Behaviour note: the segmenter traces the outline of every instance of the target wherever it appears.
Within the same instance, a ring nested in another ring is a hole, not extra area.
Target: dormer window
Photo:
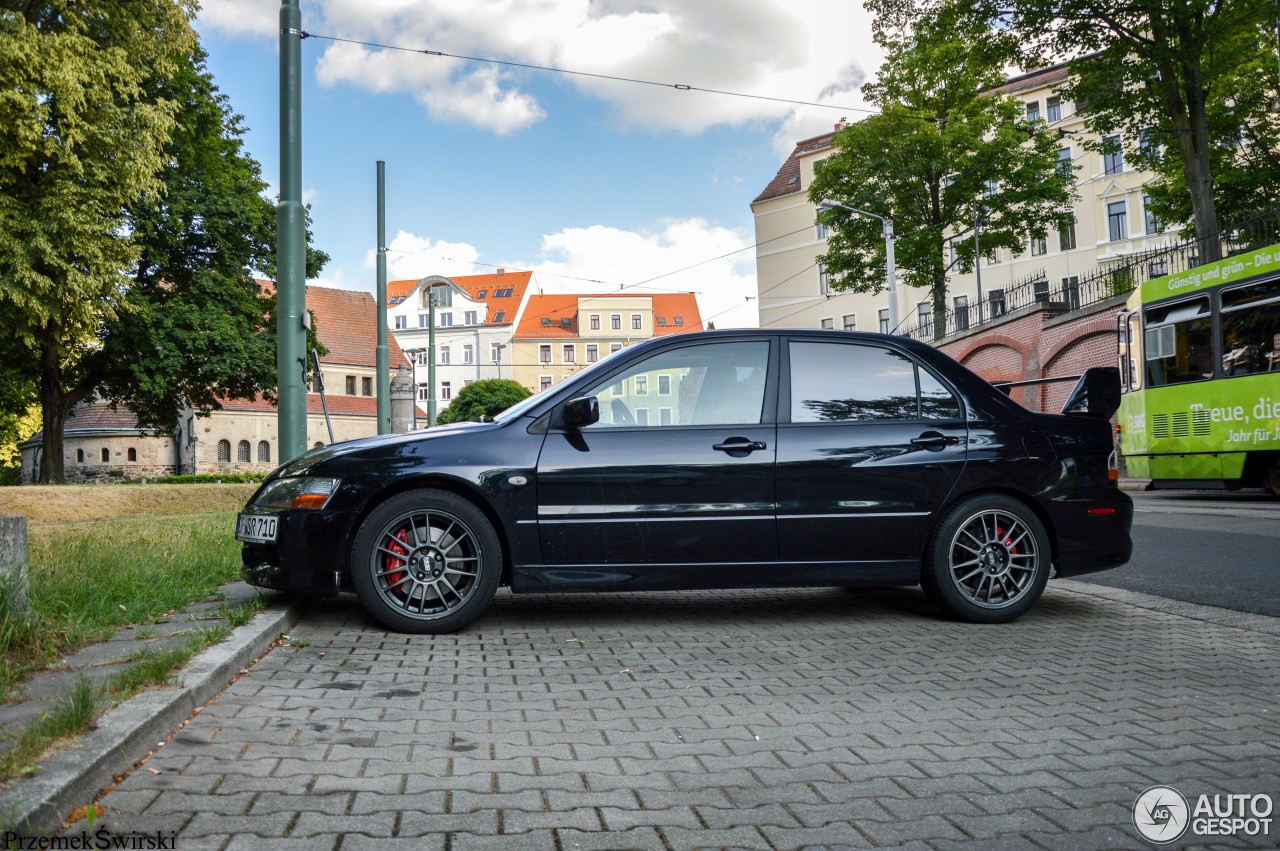
[[[484,299],[487,297],[488,289],[479,290],[476,296],[477,299]]]
[[[656,321],[657,326],[666,326],[667,323],[665,317],[658,317]]]
[[[677,316],[674,320],[674,324],[678,326],[683,326],[684,322],[683,317]]]
[[[560,325],[567,328],[571,326],[571,320],[568,316],[560,319]]]
[[[541,320],[542,327],[549,327],[551,323],[550,317],[543,317]]]

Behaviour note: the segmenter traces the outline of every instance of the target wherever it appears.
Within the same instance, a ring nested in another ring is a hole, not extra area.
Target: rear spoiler
[[[993,382],[993,386],[1007,394],[1015,387],[1032,386],[1073,380],[1077,382],[1061,410],[1061,414],[1074,414],[1092,416],[1108,420],[1119,410],[1121,393],[1120,373],[1117,367],[1092,367],[1079,376],[1069,376],[1013,382]]]

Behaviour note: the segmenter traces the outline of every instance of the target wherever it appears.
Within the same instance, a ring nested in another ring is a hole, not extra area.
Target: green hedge
[[[126,484],[217,484],[226,483],[235,484],[258,483],[263,481],[268,474],[262,471],[247,471],[212,474],[182,475],[130,480]]]

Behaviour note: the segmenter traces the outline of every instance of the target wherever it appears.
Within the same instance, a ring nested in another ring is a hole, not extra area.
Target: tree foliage
[[[1014,31],[1023,45],[1023,62],[1030,65],[1051,59],[1073,59],[1064,95],[1075,102],[1089,129],[1101,137],[1121,133],[1128,144],[1125,156],[1138,166],[1156,171],[1157,178],[1150,187],[1155,211],[1167,221],[1191,225],[1199,236],[1215,235],[1223,223],[1276,201],[1280,175],[1280,131],[1273,105],[1277,92],[1277,58],[1275,52],[1275,3],[1269,0],[1013,0],[1011,15],[1002,16],[991,4],[984,11],[1001,32]],[[1204,259],[1217,259],[1221,250],[1216,240],[1206,240]]]
[[[218,397],[249,397],[274,385],[274,332],[270,318],[275,292],[261,293],[251,273],[273,274],[274,213],[257,163],[242,152],[242,124],[212,82],[190,22],[196,5],[190,0],[30,0],[18,10],[0,9],[0,134],[0,318],[36,369],[43,420],[42,481],[63,481],[62,425],[70,408],[93,393],[134,410],[145,427],[172,428],[184,404],[204,413],[216,407]],[[327,259],[321,252],[308,253],[309,275]]]
[[[1039,238],[1070,221],[1071,176],[1056,172],[1058,139],[1038,122],[1028,122],[1018,101],[992,93],[1004,78],[1004,66],[1015,51],[1008,39],[988,37],[985,22],[967,13],[968,3],[922,4],[907,0],[874,0],[867,5],[876,13],[875,36],[887,53],[877,81],[862,88],[882,112],[842,129],[833,139],[834,154],[817,163],[809,197],[815,202],[826,198],[893,219],[896,234],[895,253],[901,282],[930,290],[935,317],[946,315],[947,271],[973,269],[975,216],[979,203],[984,209],[980,245],[984,257],[1001,248],[1017,252],[1026,250],[1029,235]],[[835,229],[822,260],[830,274],[842,276],[832,286],[863,292],[881,292],[885,273],[885,244],[878,220],[830,210],[820,217]],[[935,336],[945,333],[942,321],[935,323]]]
[[[486,379],[469,383],[461,389],[450,405],[437,415],[437,422],[441,424],[482,421],[493,417],[531,395],[529,390],[514,380],[506,379]]]

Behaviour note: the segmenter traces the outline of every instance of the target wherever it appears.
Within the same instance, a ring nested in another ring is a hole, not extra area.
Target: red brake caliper
[[[405,571],[397,568],[407,564],[406,559],[398,559],[388,554],[384,556],[384,570],[393,571],[385,576],[388,587],[392,587],[396,594],[402,593],[401,588],[393,587],[399,582],[405,578]],[[392,542],[388,544],[387,549],[399,556],[407,556],[409,551],[407,547],[407,530],[402,529],[395,533],[394,538],[401,543]]]

